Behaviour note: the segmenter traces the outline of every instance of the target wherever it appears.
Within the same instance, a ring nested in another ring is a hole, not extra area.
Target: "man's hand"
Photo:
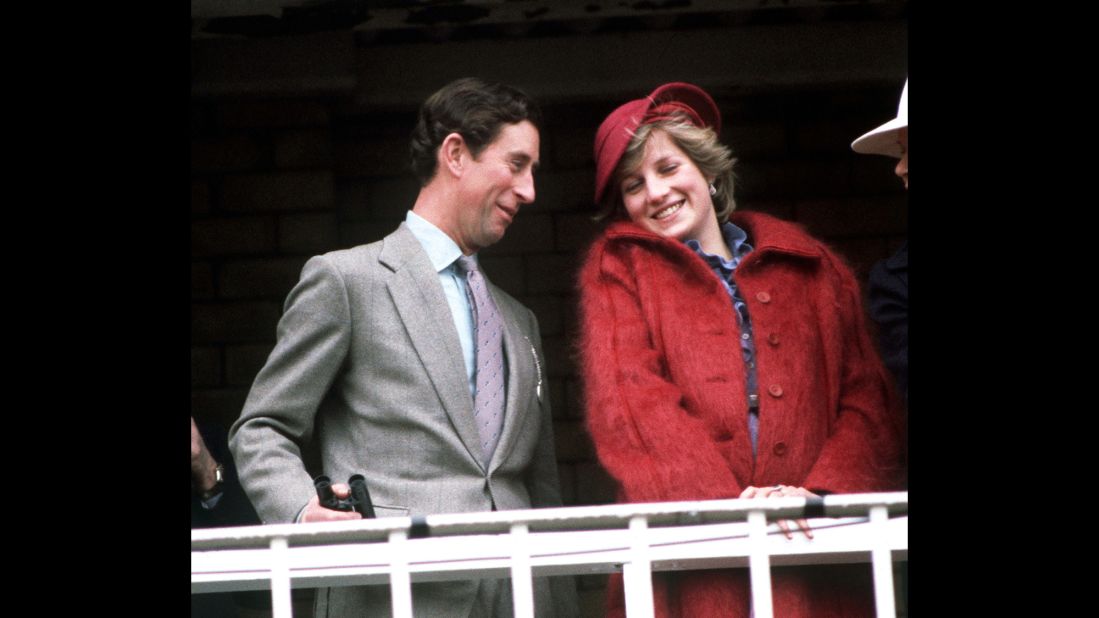
[[[338,511],[320,506],[318,497],[314,494],[302,513],[301,522],[307,522],[352,520],[362,518],[361,514],[356,511]],[[338,499],[346,499],[350,497],[350,489],[349,485],[342,483],[335,483],[330,486]]]
[[[216,485],[216,472],[217,464],[205,444],[192,417],[191,418],[191,473],[192,483],[201,495],[209,491]]]
[[[759,487],[749,486],[740,494],[739,498],[762,498],[803,497],[817,497],[817,495],[803,488],[783,485],[777,485],[768,487]],[[805,519],[798,519],[794,521],[808,539],[813,539],[813,534]],[[788,540],[792,539],[793,535],[789,527],[788,520],[777,520],[776,523]]]

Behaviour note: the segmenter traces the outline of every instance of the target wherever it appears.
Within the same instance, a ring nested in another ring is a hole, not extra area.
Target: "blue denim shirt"
[[[735,310],[741,334],[740,342],[743,360],[746,368],[747,390],[749,401],[748,427],[752,446],[753,460],[756,455],[759,423],[758,414],[758,389],[755,360],[755,348],[750,319],[746,303],[738,291],[734,276],[735,270],[741,261],[753,248],[747,241],[747,232],[727,221],[722,227],[723,238],[732,255],[732,260],[726,260],[722,257],[705,252],[698,241],[693,239],[686,241],[686,245],[698,254],[706,262],[721,281],[729,295]]]

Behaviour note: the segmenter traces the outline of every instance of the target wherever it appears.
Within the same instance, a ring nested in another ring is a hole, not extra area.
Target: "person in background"
[[[670,82],[612,111],[595,134],[595,202],[611,221],[589,250],[579,273],[581,331],[579,344],[587,425],[600,461],[617,483],[619,502],[681,501],[738,498],[770,498],[894,490],[901,485],[899,404],[867,330],[858,283],[844,260],[798,226],[761,213],[735,212],[732,153],[719,140],[722,119],[714,100],[697,85]],[[786,618],[873,615],[873,597],[869,564],[773,568],[774,615]],[[660,572],[653,576],[656,616],[750,616],[751,610],[747,569]],[[624,616],[622,580],[616,574],[609,585],[608,616]],[[788,539],[794,533],[788,522],[777,522]],[[802,519],[796,525],[810,539],[813,533]]]
[[[198,424],[191,416],[191,528],[260,525],[260,520],[240,485],[226,439],[226,430],[215,424],[206,423]],[[270,594],[264,591],[237,591],[229,593],[203,593],[191,595],[191,616],[196,617],[230,617],[270,613]]]
[[[870,315],[879,328],[879,346],[885,362],[895,376],[898,388],[907,404],[908,392],[908,245],[907,238],[894,255],[875,264],[870,273],[868,290]],[[851,145],[854,152],[888,156],[898,159],[894,172],[908,190],[908,124],[907,120],[908,84],[906,79],[901,95],[896,117],[856,139]]]

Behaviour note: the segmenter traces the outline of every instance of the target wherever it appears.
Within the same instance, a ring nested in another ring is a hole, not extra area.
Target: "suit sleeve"
[[[316,491],[303,462],[302,449],[311,439],[318,407],[341,370],[350,345],[350,314],[346,287],[338,271],[323,255],[309,259],[303,269],[300,281],[290,293],[277,329],[276,345],[255,380],[241,415],[230,430],[230,443],[243,487],[265,524],[292,522]]]
[[[618,483],[625,502],[641,502],[736,498],[743,489],[703,424],[682,407],[682,390],[667,377],[661,352],[655,349],[627,250],[602,243],[595,246],[580,274],[581,351],[588,427],[600,462]]]
[[[828,438],[804,483],[807,489],[842,493],[896,490],[903,486],[905,471],[902,463],[903,441],[903,422],[898,398],[869,334],[857,282],[851,272],[839,258],[829,254],[826,262],[834,274],[833,282],[837,289],[837,328],[826,336],[832,338],[827,348],[842,350],[840,381],[839,413]]]
[[[539,437],[531,463],[526,473],[526,484],[533,508],[562,506],[549,392],[549,384],[539,327],[536,317],[528,309],[529,325],[528,331],[536,362],[537,378],[542,386],[542,391],[538,401],[540,420]],[[538,614],[561,618],[580,615],[576,579],[572,576],[536,577],[535,582],[546,581],[549,588],[551,600],[549,605],[537,607]]]
[[[549,382],[547,377],[539,327],[536,318],[530,313],[530,324],[531,342],[537,362],[538,379],[542,389],[541,395],[538,399],[540,420],[539,429],[539,437],[531,465],[527,472],[526,482],[533,508],[562,506],[549,392]]]

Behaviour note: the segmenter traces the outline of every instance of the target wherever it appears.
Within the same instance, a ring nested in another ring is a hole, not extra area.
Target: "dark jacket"
[[[869,279],[869,308],[871,317],[879,326],[879,345],[884,362],[896,378],[898,389],[907,403],[908,369],[908,257],[907,253],[908,245],[907,240],[894,255],[887,259],[879,262],[872,268]]]

